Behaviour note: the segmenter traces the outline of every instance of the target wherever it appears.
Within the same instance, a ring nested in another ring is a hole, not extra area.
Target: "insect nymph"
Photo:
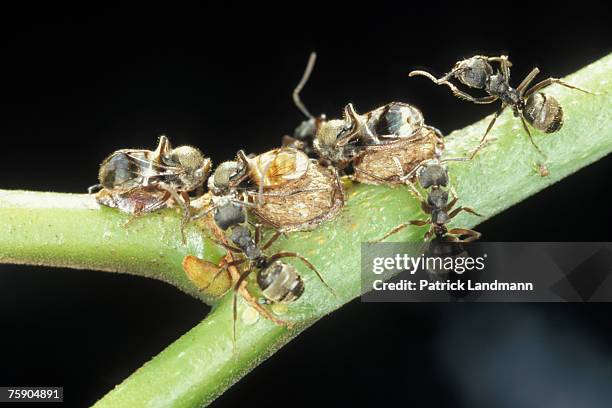
[[[443,137],[440,131],[430,126],[424,124],[423,116],[419,110],[408,104],[397,102],[393,102],[362,115],[356,114],[352,105],[347,106],[346,113],[347,120],[352,126],[354,132],[371,134],[373,136],[365,138],[370,141],[362,146],[352,163],[353,171],[352,178],[357,182],[369,184],[401,185],[405,183],[403,176],[411,172],[421,163],[440,155],[444,147]]]
[[[208,176],[211,166],[211,160],[203,156],[199,150],[190,146],[181,146],[173,149],[167,137],[162,135],[155,151],[139,149],[124,149],[116,151],[106,158],[100,166],[98,177],[100,184],[90,187],[90,193],[97,189],[102,189],[97,196],[98,201],[104,205],[118,208],[124,211],[136,214],[144,212],[150,212],[165,207],[170,198],[184,210],[183,225],[190,219],[189,207],[190,199],[188,193],[202,187]]]
[[[557,78],[549,78],[529,87],[539,72],[539,68],[534,68],[516,88],[510,86],[510,69],[512,65],[507,56],[491,57],[478,55],[458,62],[452,70],[439,79],[424,71],[412,71],[408,76],[425,76],[438,85],[447,85],[456,97],[478,104],[489,104],[500,100],[502,104],[500,109],[496,112],[478,146],[472,153],[470,158],[474,157],[484,144],[488,134],[500,114],[508,107],[512,108],[514,116],[519,118],[534,147],[541,153],[540,149],[535,143],[527,124],[545,133],[553,133],[562,128],[564,118],[562,105],[552,96],[538,91],[552,84],[557,84],[587,93],[593,93],[567,83]],[[471,88],[484,90],[489,96],[475,97],[459,89],[449,81],[453,78]],[[500,69],[494,73],[491,63],[500,63]]]
[[[353,175],[353,179],[361,183],[376,184],[402,184],[400,177],[411,170],[422,161],[433,158],[438,150],[443,149],[442,137],[439,131],[424,124],[423,116],[419,110],[409,104],[398,102],[392,102],[364,114],[358,114],[350,102],[344,109],[343,118],[327,120],[325,115],[313,116],[300,99],[300,93],[312,73],[316,59],[316,53],[311,53],[305,70],[301,79],[292,94],[294,103],[307,118],[296,129],[293,136],[284,136],[283,145],[301,150],[310,156],[315,156],[321,165],[335,169],[339,173]]]
[[[303,152],[294,148],[284,147],[269,151],[251,158],[246,156],[243,151],[238,151],[237,160],[241,175],[237,177],[244,189],[244,196],[252,205],[251,212],[266,224],[284,232],[300,230],[311,230],[321,223],[337,216],[344,205],[344,190],[336,168],[323,166],[316,161],[311,159]]]

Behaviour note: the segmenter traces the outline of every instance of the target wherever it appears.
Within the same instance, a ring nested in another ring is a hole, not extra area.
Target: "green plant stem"
[[[182,243],[179,226],[180,222],[177,211],[170,209],[132,219],[129,215],[109,208],[100,207],[92,196],[83,194],[41,193],[36,192],[0,190],[0,262],[22,264],[57,266],[115,272],[123,272],[163,280],[196,297],[210,303],[214,300],[196,289],[180,268],[184,255],[191,254],[217,262],[225,253],[194,225],[186,227],[186,244]]]
[[[234,351],[232,340],[231,294],[226,295],[202,322],[137,371],[98,402],[95,407],[194,407],[208,403],[306,327],[360,294],[360,243],[374,240],[396,225],[409,220],[424,218],[418,203],[405,189],[379,186],[349,185],[347,206],[338,218],[310,232],[293,233],[277,242],[270,251],[281,249],[298,252],[314,263],[337,293],[335,298],[308,269],[295,262],[307,284],[305,294],[280,317],[297,324],[291,331],[256,315],[241,299],[239,303],[238,334]],[[223,253],[206,239],[206,233],[193,226],[189,227],[187,245],[181,245],[178,224],[179,214],[172,210],[147,216],[124,229],[125,216],[109,209],[93,209],[88,197],[44,193],[0,192],[0,262],[26,263],[129,272],[162,279],[192,294],[198,294],[185,277],[181,267],[182,256],[189,253],[215,263]],[[560,101],[565,111],[565,126],[557,133],[548,135],[532,130],[536,142],[548,157],[544,159],[531,145],[518,120],[508,111],[500,117],[491,134],[492,140],[472,162],[451,162],[449,166],[453,185],[460,199],[459,204],[475,208],[484,217],[462,214],[454,219],[452,225],[470,228],[611,152],[612,148],[612,128],[611,97],[612,59],[609,55],[566,78],[572,84],[602,93],[596,97],[555,85],[545,90]],[[446,157],[461,157],[475,147],[489,122],[490,117],[466,128],[453,132],[447,139]],[[393,237],[395,241],[421,240],[426,228],[409,227]],[[546,164],[550,172],[550,177],[540,177],[533,167],[536,163]],[[443,98],[446,88],[433,88]]]

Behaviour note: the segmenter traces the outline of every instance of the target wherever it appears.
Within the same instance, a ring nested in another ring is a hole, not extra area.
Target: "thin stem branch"
[[[292,233],[290,237],[280,239],[269,251],[284,250],[297,252],[308,258],[334,287],[337,297],[332,296],[311,271],[295,262],[307,285],[304,295],[280,317],[298,324],[292,332],[260,317],[241,301],[239,307],[238,336],[235,353],[232,348],[231,295],[225,296],[202,322],[137,371],[98,402],[95,407],[134,407],[155,406],[196,407],[208,403],[306,327],[361,294],[360,243],[376,239],[393,227],[405,221],[423,217],[418,204],[406,189],[380,186],[351,185],[347,183],[349,200],[346,207],[338,218],[311,232]],[[96,209],[85,197],[44,193],[0,192],[0,262],[57,265],[134,273],[165,280],[192,294],[198,294],[185,277],[180,265],[183,255],[192,254],[215,263],[223,253],[206,239],[207,234],[194,226],[189,227],[187,246],[181,245],[178,230],[179,215],[171,210],[144,217],[133,226],[123,227],[125,217],[110,209]],[[460,199],[460,204],[474,208],[485,217],[462,214],[453,219],[453,226],[470,228],[604,156],[612,152],[612,54],[566,78],[567,82],[602,93],[596,97],[556,86],[545,89],[560,101],[565,111],[565,126],[558,133],[546,135],[533,131],[534,137],[547,156],[546,160],[533,148],[519,121],[508,112],[500,116],[490,135],[495,140],[487,145],[473,161],[450,163],[452,183]],[[486,118],[476,124],[452,133],[447,139],[447,157],[464,156],[477,145],[490,119]],[[425,228],[410,227],[394,236],[396,241],[421,240]],[[543,178],[534,170],[534,163],[544,163],[551,175]]]

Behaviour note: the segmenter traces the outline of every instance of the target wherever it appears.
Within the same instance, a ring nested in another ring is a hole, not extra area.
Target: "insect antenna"
[[[300,93],[308,81],[311,74],[314,68],[317,56],[315,52],[311,52],[305,69],[302,77],[297,85],[293,91],[292,96],[294,104],[298,107],[298,109],[308,118],[312,120],[313,116],[308,110],[301,100]]]

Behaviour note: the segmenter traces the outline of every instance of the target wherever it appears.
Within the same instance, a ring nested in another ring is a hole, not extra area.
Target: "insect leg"
[[[375,242],[380,242],[392,235],[400,231],[410,225],[423,226],[431,223],[430,222],[429,220],[413,220],[406,223],[403,223],[397,226],[392,229],[382,237],[374,241]]]
[[[475,156],[484,145],[487,137],[490,131],[495,123],[497,119],[500,115],[505,109],[507,105],[502,105],[502,107],[497,111],[496,111],[483,136],[479,144],[469,157],[470,160],[474,158]]]
[[[525,97],[527,97],[535,92],[552,84],[558,84],[565,87],[583,92],[589,94],[594,95],[598,95],[597,93],[575,86],[564,81],[560,79],[551,77],[540,82],[525,92]]]
[[[233,296],[233,306],[232,311],[233,317],[233,349],[236,350],[236,332],[237,310],[237,298],[238,290],[241,288],[242,284],[249,275],[254,269],[250,264],[249,266],[240,276],[238,280],[235,285]]]
[[[336,298],[337,296],[333,289],[325,280],[320,273],[313,264],[304,257],[297,253],[293,252],[288,252],[282,251],[275,254],[270,257],[270,263],[282,258],[292,257],[296,258],[300,260],[310,269],[314,272],[321,281],[330,291]]]
[[[460,228],[456,228],[448,231],[449,234],[460,236],[464,235],[469,237],[462,240],[460,239],[456,239],[455,243],[456,242],[468,243],[477,240],[481,237],[482,234],[476,231],[468,229]]]
[[[464,211],[477,216],[482,216],[482,215],[476,212],[476,211],[469,207],[465,207],[461,206],[462,207],[459,207],[454,210],[448,215],[449,219],[453,218],[462,211]]]
[[[269,248],[282,234],[280,231],[276,231],[272,237],[260,248],[263,250],[265,250]]]
[[[537,68],[534,68],[523,80],[516,89],[522,95],[525,90],[533,80],[539,73],[541,71]]]
[[[537,145],[534,140],[524,119],[523,116],[520,116],[521,121],[524,129],[528,135],[530,140],[532,144],[540,154],[542,154],[546,159],[546,156],[542,151]]]

